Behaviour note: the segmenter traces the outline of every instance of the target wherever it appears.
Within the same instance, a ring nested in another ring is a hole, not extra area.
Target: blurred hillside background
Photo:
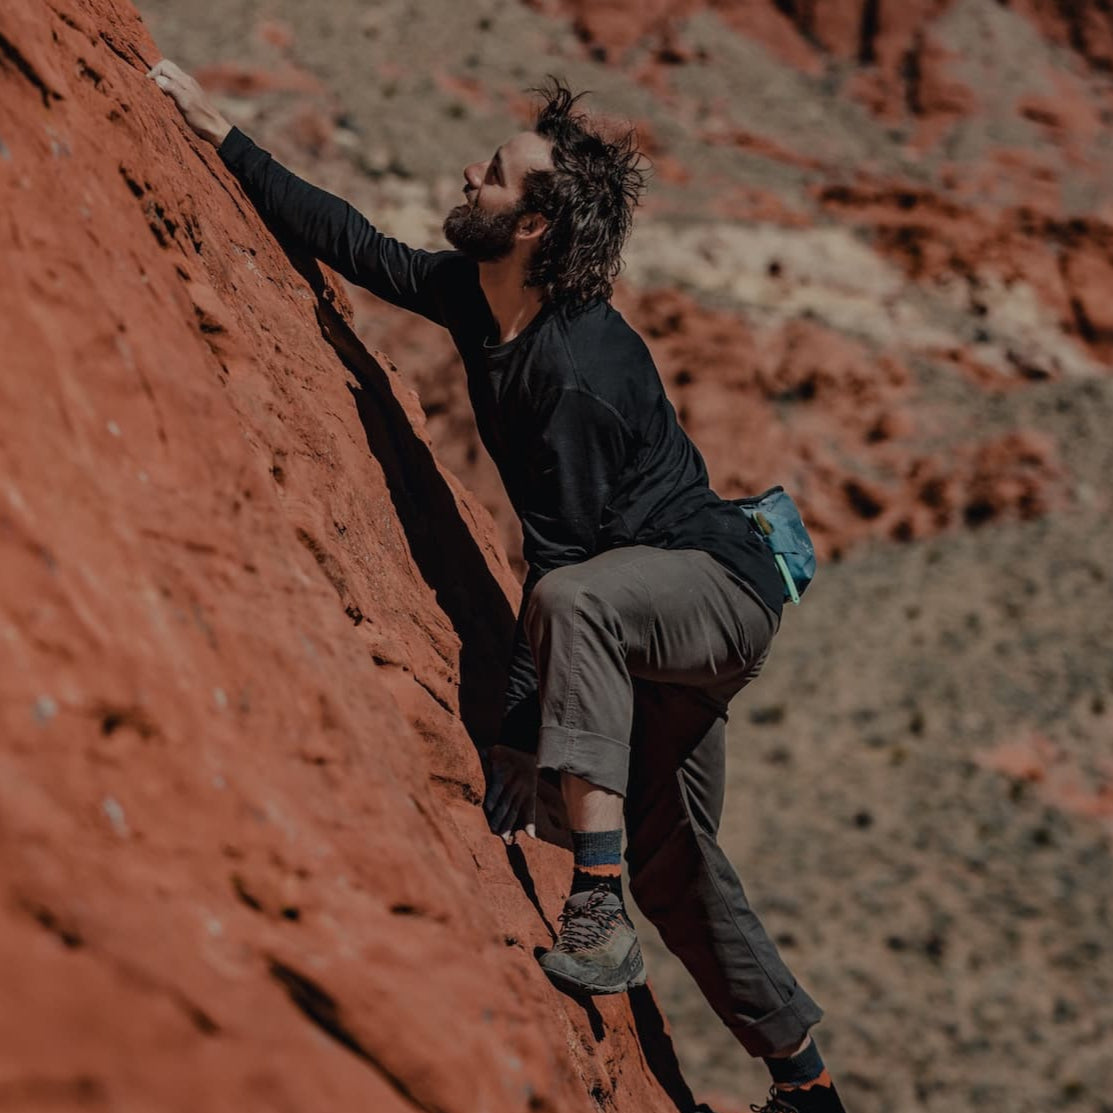
[[[717,490],[731,496],[782,482],[798,495],[826,558],[802,608],[787,615],[765,674],[734,703],[724,844],[799,977],[828,1010],[818,1038],[857,1113],[896,1110],[1113,1111],[1113,860],[1113,526],[1109,523],[1113,437],[1113,14],[1102,0],[783,0],[383,2],[266,0],[140,0],[139,7],[165,54],[197,76],[235,123],[295,171],[347,198],[384,230],[417,246],[443,247],[439,224],[462,188],[462,170],[530,121],[528,88],[553,72],[592,92],[591,109],[637,130],[655,172],[629,248],[617,305],[648,340],[681,419],[705,454]],[[517,560],[515,525],[472,425],[461,371],[446,336],[355,291],[361,337],[396,363],[417,391],[440,457],[487,503]],[[647,927],[650,970],[690,1083],[725,1110],[766,1085]]]

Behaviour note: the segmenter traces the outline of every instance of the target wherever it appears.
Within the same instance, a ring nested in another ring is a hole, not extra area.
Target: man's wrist
[[[216,148],[219,148],[230,133],[232,129],[233,125],[223,117],[219,117],[216,123],[210,128],[206,128],[202,136]]]

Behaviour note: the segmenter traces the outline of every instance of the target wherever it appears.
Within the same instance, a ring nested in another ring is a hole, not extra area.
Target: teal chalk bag
[[[760,535],[771,551],[783,578],[785,589],[784,598],[798,605],[802,595],[814,577],[816,566],[814,547],[795,501],[779,484],[757,495],[727,500],[739,507],[753,529]]]

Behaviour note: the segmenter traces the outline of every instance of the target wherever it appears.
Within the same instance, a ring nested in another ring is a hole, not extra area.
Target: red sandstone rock
[[[1062,811],[1104,822],[1108,829],[1113,830],[1113,764],[1106,760],[1093,769],[1080,768],[1062,748],[1041,733],[1035,732],[1021,737],[1006,740],[977,756],[976,760],[981,767],[995,771],[1015,782],[1034,785],[1038,796],[1049,805]]]
[[[1075,51],[1089,64],[1100,70],[1109,71],[1113,66],[1113,25],[1108,6],[1103,0],[1070,0],[1069,4],[1057,0],[1014,0],[1012,7],[1028,17],[1052,40]]]
[[[490,107],[490,99],[489,92],[478,78],[468,75],[449,74],[438,70],[433,75],[434,82],[441,91],[480,111],[487,111]]]
[[[1002,518],[1035,516],[1046,511],[1062,477],[1053,445],[1033,433],[1016,433],[931,454],[917,436],[919,425],[908,371],[898,362],[818,323],[799,319],[779,328],[755,331],[736,315],[702,308],[678,293],[661,291],[622,298],[622,310],[643,333],[663,373],[678,414],[707,459],[714,487],[729,498],[782,482],[798,496],[821,555],[829,556],[867,538],[921,539],[950,528]]]
[[[570,867],[567,852],[543,840],[509,851],[486,828],[479,803],[484,784],[474,743],[491,736],[517,589],[486,514],[433,456],[415,400],[392,367],[369,357],[351,331],[351,309],[330,275],[294,269],[211,149],[189,135],[172,103],[143,75],[160,53],[123,0],[14,0],[0,9],[0,193],[3,308],[0,318],[0,887],[0,1080],[5,1108],[207,1109],[539,1111],[674,1109],[652,1072],[680,1087],[652,997],[602,999],[589,1012],[550,989],[533,955],[549,943]]]
[[[709,208],[711,214],[719,218],[743,222],[770,224],[783,227],[805,227],[813,223],[810,215],[788,207],[779,195],[771,191],[745,186],[735,186],[717,193],[710,203]]]
[[[948,75],[948,64],[952,56],[928,30],[913,33],[910,43],[896,42],[878,58],[878,64],[860,70],[848,84],[848,92],[864,103],[881,119],[897,121],[908,115],[918,120],[914,142],[920,148],[930,148],[940,139],[954,121],[973,114],[978,106],[972,90]]]
[[[241,96],[248,96],[271,92],[291,92],[315,94],[325,91],[320,82],[312,73],[292,63],[285,63],[277,69],[268,69],[231,62],[222,62],[199,68],[194,75],[207,91],[214,93],[226,93]]]
[[[706,129],[700,137],[712,145],[730,145],[747,152],[757,154],[788,165],[813,170],[820,169],[824,166],[821,160],[788,149],[773,139],[744,129],[721,126],[717,129]]]
[[[286,21],[271,19],[261,19],[255,27],[255,35],[262,42],[274,47],[283,53],[291,50],[294,44],[295,38],[293,30]]]
[[[876,248],[900,264],[910,278],[920,281],[954,279],[969,282],[973,291],[986,279],[1029,284],[1060,320],[1061,330],[1102,364],[1113,358],[1113,320],[1109,308],[1113,294],[1113,225],[1098,217],[1064,219],[1053,212],[1027,205],[997,210],[983,203],[964,204],[929,190],[894,183],[855,185],[829,185],[817,188],[816,197],[826,209],[872,233]],[[1056,367],[1036,369],[1040,378],[1058,373]]]
[[[1104,109],[1101,101],[1093,96],[1084,76],[1059,70],[1049,70],[1045,76],[1045,83],[1053,89],[1053,93],[1042,96],[1031,95],[1022,99],[1017,106],[1019,113],[1038,127],[1043,137],[1057,146],[1069,162],[1071,175],[1093,170],[1089,155],[1095,142],[1099,140],[1105,126],[1102,116]]]
[[[335,146],[336,124],[332,118],[314,104],[302,104],[293,111],[285,128],[287,136],[297,149],[313,159],[331,154]]]
[[[736,30],[766,44],[778,56],[806,72],[819,73],[820,64],[815,51],[789,17],[769,0],[651,0],[645,3],[633,3],[629,0],[528,0],[531,6],[549,14],[562,14],[571,18],[573,29],[596,55],[607,60],[620,61],[635,47],[649,47],[655,63],[673,65],[689,60],[688,52],[678,43],[677,26],[696,11],[709,9]]]

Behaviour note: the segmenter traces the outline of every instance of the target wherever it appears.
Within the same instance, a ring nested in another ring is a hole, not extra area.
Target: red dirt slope
[[[287,258],[211,150],[188,136],[173,106],[143,75],[159,54],[130,5],[109,0],[12,0],[0,9],[0,560],[0,1104],[4,1109],[489,1111],[662,1110],[675,1107],[653,1074],[684,1096],[651,995],[603,1001],[587,1010],[550,990],[533,953],[549,943],[569,865],[566,851],[542,841],[509,851],[487,831],[479,805],[483,784],[477,752],[496,714],[517,589],[487,516],[434,459],[414,397],[354,339],[348,304],[312,261]]]

